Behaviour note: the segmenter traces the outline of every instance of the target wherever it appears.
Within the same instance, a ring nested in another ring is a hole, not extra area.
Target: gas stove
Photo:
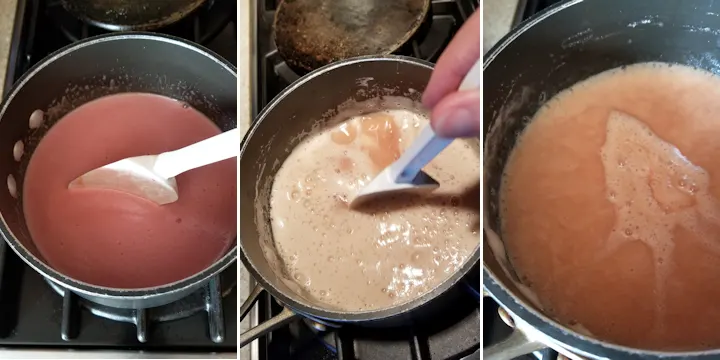
[[[8,359],[29,358],[56,358],[70,356],[77,358],[137,358],[141,352],[143,357],[182,358],[236,358],[237,320],[237,266],[231,266],[202,289],[176,302],[161,307],[133,310],[113,308],[92,303],[57,285],[52,285],[18,258],[4,243],[0,241],[0,358]],[[108,31],[88,25],[66,13],[59,0],[19,0],[6,76],[5,93],[9,91],[13,83],[31,67],[47,55],[67,45],[90,36],[104,34]],[[236,0],[208,0],[204,6],[187,18],[159,31],[201,44],[236,65]]]
[[[440,317],[408,327],[369,330],[350,326],[335,328],[303,319],[277,329],[241,349],[240,357],[255,360],[305,359],[322,360],[360,360],[389,359],[442,360],[479,359],[480,337],[480,297],[477,287],[468,284],[480,284],[478,271],[477,278],[459,286],[459,300]],[[277,0],[258,0],[256,4],[254,24],[254,48],[252,53],[256,55],[253,76],[253,118],[281,91],[304,74],[288,65],[276,49],[272,34],[272,26]],[[423,27],[427,29],[418,34],[397,53],[435,62],[461,25],[479,6],[479,0],[433,0],[430,13]],[[283,309],[270,294],[263,293],[245,321],[245,326],[254,326],[280,313]],[[245,269],[241,271],[241,295],[247,295],[255,284]]]

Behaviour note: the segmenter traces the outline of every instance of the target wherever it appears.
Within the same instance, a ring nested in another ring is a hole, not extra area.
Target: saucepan
[[[720,73],[720,17],[717,4],[713,0],[680,1],[603,0],[575,0],[561,3],[526,21],[501,40],[486,56],[484,63],[484,201],[483,208],[485,232],[483,267],[483,289],[506,310],[515,326],[515,332],[504,342],[484,349],[485,359],[511,359],[549,346],[573,358],[580,356],[599,359],[720,359],[720,349],[690,352],[675,352],[655,351],[620,346],[579,333],[560,324],[542,313],[521,291],[510,267],[501,238],[498,198],[503,169],[518,136],[542,104],[559,92],[577,82],[609,69],[640,62],[660,61],[684,64]]]
[[[236,127],[236,70],[231,64],[209,51],[179,38],[141,33],[99,36],[80,41],[53,53],[33,67],[12,87],[0,108],[0,167],[7,184],[0,193],[0,233],[19,257],[48,280],[98,304],[123,308],[144,308],[163,305],[181,298],[200,288],[236,260],[236,245],[217,261],[199,273],[175,283],[151,288],[126,290],[96,286],[73,279],[48,266],[34,244],[26,225],[22,208],[23,177],[33,150],[46,132],[64,115],[80,105],[103,96],[126,92],[142,92],[158,94],[184,101],[214,121],[223,130],[229,130]],[[44,125],[31,131],[28,123],[30,116],[39,110],[44,118]],[[23,141],[25,155],[17,162],[12,154],[17,141]]]
[[[281,92],[259,115],[242,142],[240,156],[240,258],[259,285],[241,309],[241,316],[247,312],[262,288],[266,290],[285,306],[286,311],[240,336],[241,346],[300,315],[334,327],[340,324],[380,327],[398,325],[437,313],[459,296],[457,283],[465,279],[467,274],[479,271],[479,245],[459,270],[430,292],[409,302],[386,309],[361,312],[329,310],[298,296],[274,270],[275,264],[268,261],[263,252],[263,247],[274,246],[270,229],[269,194],[275,175],[294,147],[312,130],[317,130],[317,122],[332,115],[340,105],[350,100],[361,101],[380,96],[402,96],[418,101],[432,73],[432,64],[407,57],[387,55],[359,57],[332,63],[306,75]]]

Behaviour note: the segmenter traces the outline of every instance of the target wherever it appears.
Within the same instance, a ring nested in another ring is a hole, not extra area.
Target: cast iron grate
[[[54,284],[48,284],[43,277],[31,269],[12,252],[4,241],[0,241],[0,347],[35,346],[62,348],[99,348],[108,349],[173,351],[202,352],[231,352],[236,350],[237,325],[236,276],[237,268],[234,264],[212,280],[203,288],[185,298],[166,306],[139,310],[120,309],[94,304]],[[18,0],[3,95],[7,95],[13,84],[31,67],[47,55],[73,42],[61,31],[50,10],[60,2],[56,0]],[[208,47],[232,62],[236,62],[236,27],[228,27],[231,19],[234,24],[235,2],[231,0],[212,0],[206,5],[214,9],[224,9],[225,15],[213,18],[205,17],[209,29],[218,27],[222,32]],[[206,31],[182,32],[178,30],[174,35],[196,42],[215,38],[219,32],[213,29],[214,35]],[[81,32],[81,38],[98,34],[91,31]],[[191,20],[192,24],[198,24],[200,20]],[[224,33],[231,31],[229,38]]]
[[[480,294],[469,286],[462,285],[449,302],[453,305],[440,312],[428,317],[414,319],[413,326],[402,326],[387,328],[373,328],[357,327],[349,324],[341,327],[333,327],[329,324],[322,325],[306,319],[294,322],[283,328],[277,329],[267,336],[258,340],[262,345],[259,349],[261,359],[281,359],[370,360],[380,359],[435,360],[463,360],[476,359],[479,354],[480,340]],[[278,314],[282,309],[272,296],[265,293],[259,299],[260,320],[263,321]]]
[[[82,298],[58,285],[48,281],[49,286],[63,298],[61,328],[61,338],[67,342],[77,338],[81,325],[80,308],[84,308],[94,315],[116,321],[134,324],[136,329],[136,336],[139,343],[147,343],[149,326],[153,323],[178,320],[195,314],[202,311],[207,312],[207,326],[210,339],[217,344],[225,341],[225,327],[223,317],[222,297],[230,294],[235,286],[235,279],[225,276],[218,275],[210,280],[206,286],[182,299],[166,305],[152,308],[138,309],[121,309],[97,304]],[[233,275],[235,271],[227,271],[226,274]]]

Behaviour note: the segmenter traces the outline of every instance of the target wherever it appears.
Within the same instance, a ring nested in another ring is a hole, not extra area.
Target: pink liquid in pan
[[[172,99],[157,95],[137,93],[127,93],[101,98],[86,104],[68,114],[52,127],[33,153],[24,179],[23,205],[29,231],[44,260],[56,270],[75,279],[96,285],[124,289],[160,286],[186,278],[208,267],[224,255],[235,243],[237,214],[236,199],[236,159],[231,159],[182,174],[177,177],[180,198],[177,202],[162,206],[132,195],[110,190],[93,189],[69,190],[67,184],[76,177],[94,168],[128,157],[174,150],[218,134],[220,130],[203,114]]]

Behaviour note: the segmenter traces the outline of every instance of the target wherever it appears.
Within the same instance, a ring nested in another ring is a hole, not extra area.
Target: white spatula
[[[351,200],[350,206],[355,206],[377,196],[381,196],[393,192],[403,191],[422,192],[434,190],[439,186],[438,182],[420,170],[425,166],[449,145],[454,140],[437,136],[429,124],[398,159],[385,169],[357,194],[355,198]],[[480,82],[481,61],[479,59],[464,78],[459,87],[460,91],[479,88]]]
[[[156,155],[149,155],[127,158],[87,172],[71,182],[68,188],[101,188],[121,191],[145,198],[161,205],[178,201],[178,191],[175,176],[190,170],[238,156],[240,144],[240,133],[238,129],[234,129],[180,149]]]

